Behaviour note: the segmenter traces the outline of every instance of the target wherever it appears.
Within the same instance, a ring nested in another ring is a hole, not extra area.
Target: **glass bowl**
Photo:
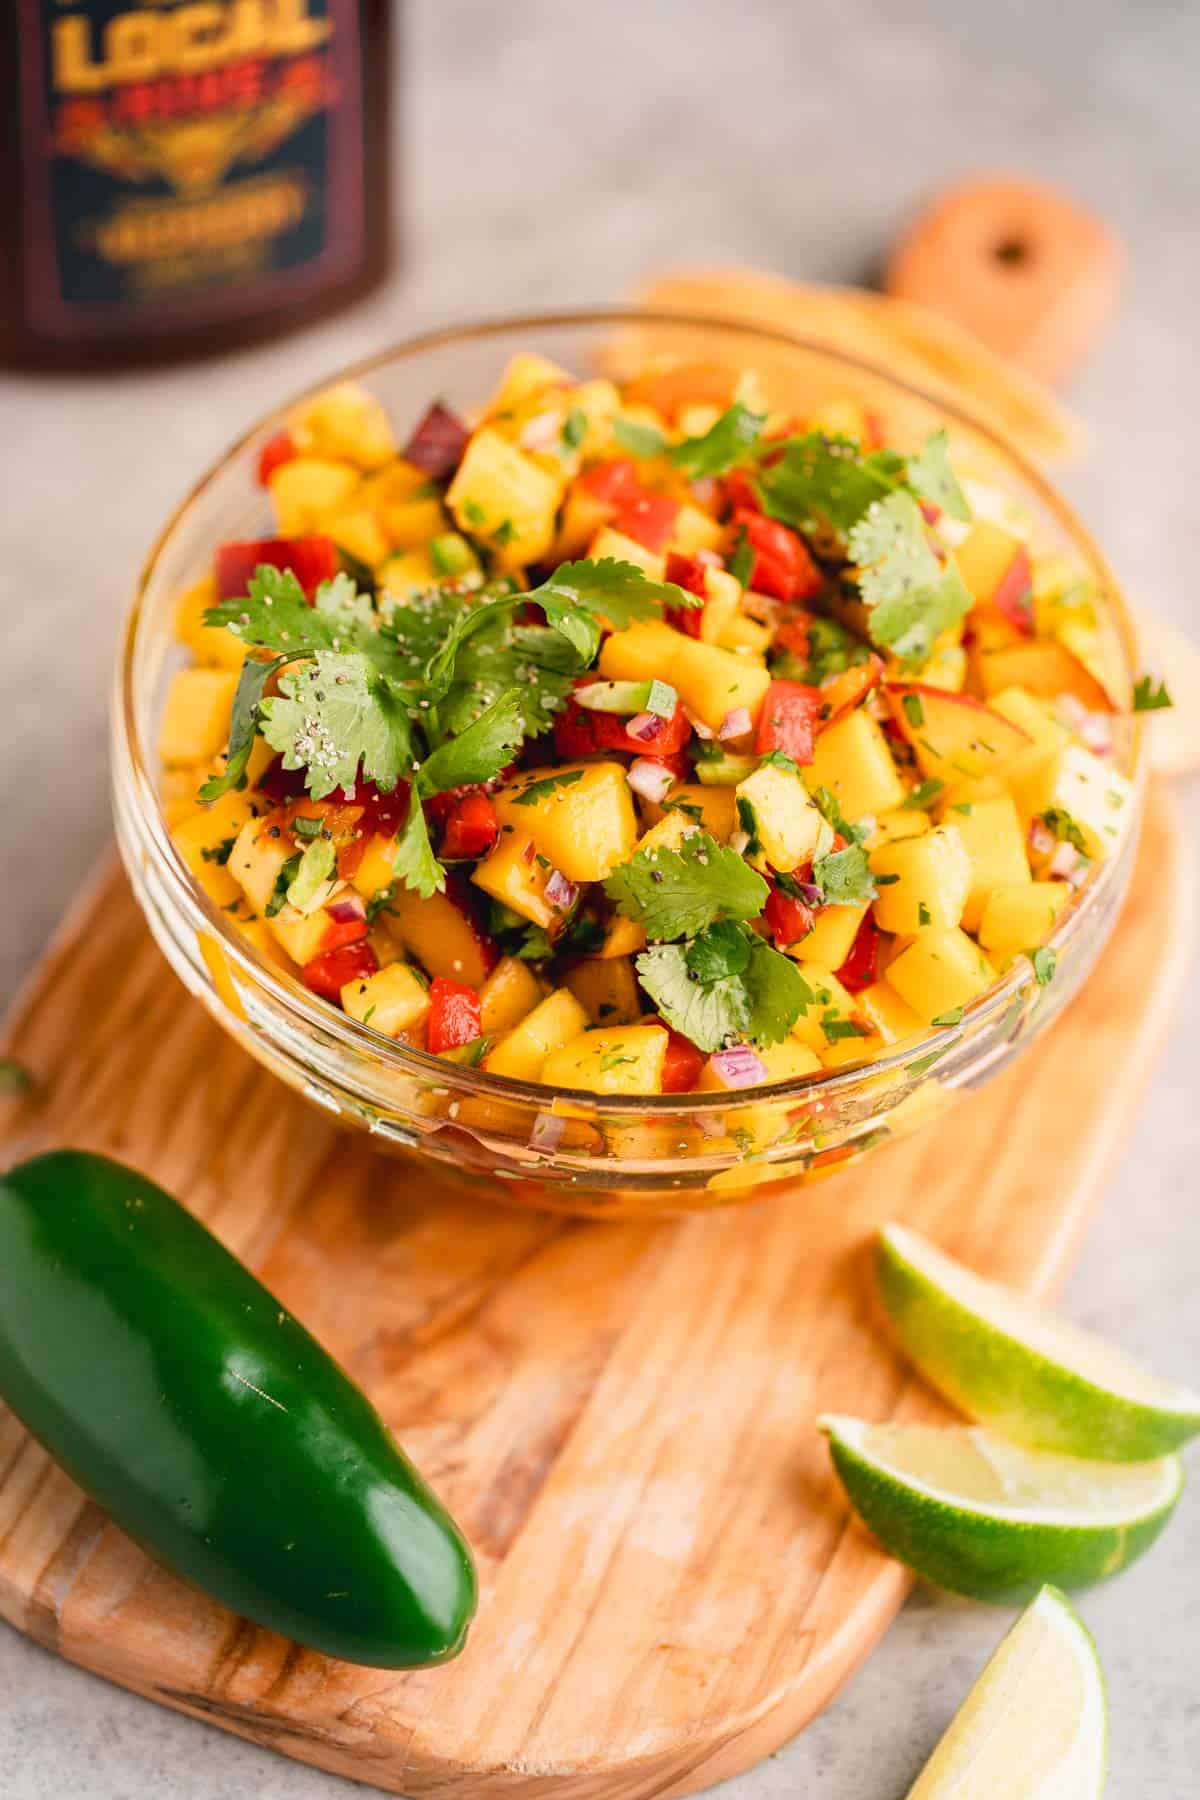
[[[704,1209],[811,1181],[936,1116],[955,1096],[995,1075],[1047,1026],[1085,978],[1115,922],[1132,869],[1143,799],[1143,761],[1137,722],[1119,719],[1114,757],[1134,785],[1135,801],[1120,852],[1093,872],[1061,916],[1051,941],[1058,955],[1053,980],[1040,987],[1024,957],[954,1025],[878,1060],[735,1094],[624,1098],[549,1089],[461,1066],[392,1042],[347,1018],[261,958],[201,890],[173,847],[159,797],[154,741],[167,681],[184,656],[172,633],[178,596],[205,573],[218,541],[271,535],[268,500],[254,479],[258,453],[295,401],[254,425],[203,477],[163,529],[149,556],[124,623],[112,715],[116,825],[125,866],[153,933],[175,972],[235,1039],[290,1086],[345,1125],[369,1132],[380,1149],[419,1159],[442,1179],[506,1203],[583,1215],[628,1218]],[[667,313],[608,309],[506,319],[429,333],[338,374],[363,383],[387,405],[401,437],[435,396],[468,413],[493,389],[506,359],[517,350],[533,349],[580,373],[632,373],[650,354],[680,355],[757,371],[772,406],[804,413],[835,399],[855,399],[879,415],[887,442],[910,448],[945,423],[959,468],[1003,486],[1031,514],[1036,543],[1067,555],[1111,597],[1113,665],[1132,681],[1133,637],[1126,611],[1102,557],[1063,500],[1019,454],[976,420],[861,361],[776,331]]]

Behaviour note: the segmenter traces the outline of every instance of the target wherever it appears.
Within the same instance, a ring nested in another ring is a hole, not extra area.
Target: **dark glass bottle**
[[[390,0],[0,0],[0,359],[19,366],[97,368],[225,349],[311,321],[368,291],[384,274],[389,260],[391,115]]]

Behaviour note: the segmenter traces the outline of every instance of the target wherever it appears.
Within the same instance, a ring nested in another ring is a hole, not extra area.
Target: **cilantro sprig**
[[[618,628],[662,613],[664,607],[699,604],[698,598],[669,583],[651,582],[635,564],[608,559],[565,564],[530,594],[507,582],[479,593],[454,583],[433,589],[382,615],[345,573],[322,585],[310,606],[294,574],[262,564],[251,578],[246,595],[223,601],[205,613],[206,624],[228,628],[250,648],[235,695],[226,768],[200,790],[206,803],[245,785],[248,761],[257,733],[282,756],[285,769],[305,771],[305,787],[315,800],[352,788],[360,777],[390,793],[402,779],[411,781],[414,799],[396,848],[395,876],[424,897],[445,887],[445,876],[432,850],[419,800],[442,790],[492,780],[528,738],[544,730],[598,650],[603,621]],[[541,608],[545,625],[517,622],[517,610],[531,604]]]
[[[693,479],[718,476],[747,461],[757,448],[766,416],[754,412],[739,401],[735,401],[706,432],[684,439],[669,451],[669,460]]]
[[[1145,674],[1135,681],[1132,699],[1132,709],[1134,713],[1146,712],[1171,708],[1174,704],[1164,681]]]
[[[664,848],[641,851],[612,872],[605,882],[605,890],[620,914],[642,925],[649,939],[663,941],[694,937],[719,920],[745,921],[759,916],[770,893],[765,880],[734,851],[720,844],[707,832],[697,831],[686,837],[678,850]]]
[[[745,948],[745,963],[734,972],[716,973],[721,964],[709,952],[697,955],[697,944],[656,944],[635,959],[639,980],[665,1020],[707,1053],[744,1039],[764,1046],[782,1041],[813,996],[797,965],[744,927],[734,929]]]

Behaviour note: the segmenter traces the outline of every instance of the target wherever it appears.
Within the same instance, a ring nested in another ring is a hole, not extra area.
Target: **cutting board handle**
[[[972,179],[942,191],[917,215],[898,240],[886,264],[884,286],[887,293],[919,303],[968,328],[995,351],[1052,385],[1062,384],[1093,345],[1115,310],[1125,261],[1123,245],[1107,225],[1079,203],[1050,185],[1011,176]]]

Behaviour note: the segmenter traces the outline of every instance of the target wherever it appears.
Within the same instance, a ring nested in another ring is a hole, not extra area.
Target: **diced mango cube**
[[[508,571],[545,557],[554,539],[556,515],[562,484],[493,428],[485,428],[473,434],[445,499],[461,531],[490,544],[498,569]]]
[[[493,951],[472,920],[446,893],[435,893],[426,900],[406,887],[398,887],[380,916],[389,931],[429,973],[480,988],[491,965]]]
[[[388,557],[391,546],[374,512],[363,506],[352,506],[331,512],[323,522],[322,530],[332,538],[338,547],[369,567],[374,568]]]
[[[996,886],[1021,882],[1030,878],[1024,831],[1015,803],[1009,793],[1001,791],[998,795],[957,799],[947,807],[944,816],[957,832],[971,863],[971,883],[960,921],[967,931],[977,932],[986,897]]]
[[[860,707],[820,732],[816,740],[813,761],[802,771],[810,792],[824,786],[833,794],[844,816],[851,822],[897,809],[904,799],[905,790],[881,727],[867,711]]]
[[[490,1038],[512,1029],[538,1005],[544,993],[541,984],[527,961],[512,956],[502,958],[480,988],[481,1030],[483,1035]]]
[[[886,980],[880,980],[861,990],[856,997],[856,1005],[859,1013],[874,1035],[889,1046],[922,1036],[926,1033],[927,1027],[920,1017]]]
[[[752,659],[691,638],[660,621],[643,621],[611,634],[602,647],[599,662],[600,674],[611,679],[662,679],[666,673],[686,706],[712,730],[717,732],[730,712],[745,708],[753,722],[760,709],[771,679],[765,667]]]
[[[875,907],[876,920],[883,930],[908,936],[926,927],[949,928],[958,925],[970,890],[972,875],[972,863],[955,826],[943,824],[923,835],[886,844],[870,856],[871,869],[876,878],[896,877],[880,885]]]
[[[279,465],[270,477],[269,488],[280,534],[286,536],[298,536],[317,530],[330,513],[345,506],[359,484],[359,471],[345,462],[314,456],[301,456]]]
[[[300,444],[321,456],[347,461],[362,469],[375,469],[396,455],[395,439],[387,413],[379,399],[357,383],[344,382],[329,387],[299,408],[292,424],[293,435]]]
[[[529,831],[514,830],[502,834],[495,848],[474,868],[471,880],[495,899],[538,926],[547,929],[559,922],[562,915],[546,898],[545,890],[553,869],[538,860],[536,844]]]
[[[513,354],[506,366],[497,389],[487,404],[485,411],[488,417],[511,411],[545,389],[570,386],[573,378],[566,369],[537,353],[521,351]]]
[[[228,736],[232,704],[239,676],[230,669],[188,668],[175,672],[169,686],[159,729],[158,750],[163,761],[167,766],[208,761],[224,747]]]
[[[665,570],[665,557],[651,550],[637,540],[605,524],[597,532],[588,547],[587,553],[590,560],[599,561],[610,558],[640,567],[649,580],[662,581]]]
[[[387,1037],[394,1038],[420,1024],[430,1011],[429,989],[408,964],[398,961],[368,976],[353,980],[341,989],[342,1006],[347,1015]]]
[[[823,907],[817,912],[812,930],[805,937],[788,947],[787,953],[803,963],[814,963],[829,969],[838,969],[847,958],[868,909],[867,904],[855,906],[831,905]]]
[[[217,604],[216,581],[210,576],[195,584],[181,595],[176,616],[176,632],[181,641],[189,647],[199,665],[239,672],[246,656],[246,645],[226,627],[205,625],[203,614]]]
[[[637,839],[637,819],[623,764],[605,761],[531,769],[500,790],[493,799],[502,834],[506,826],[533,839],[535,850],[570,881],[578,883],[602,880],[633,854]]]
[[[755,864],[764,863],[777,871],[790,872],[811,858],[823,832],[824,821],[799,774],[766,762],[736,786],[736,800],[739,822],[752,836],[747,858]]]
[[[997,963],[1005,964],[1014,956],[1041,945],[1049,935],[1059,914],[1068,902],[1072,891],[1068,883],[1056,879],[1001,885],[992,889],[987,898],[979,928],[979,941]]]
[[[655,822],[676,813],[696,825],[723,844],[737,827],[736,799],[734,787],[711,787],[696,782],[676,785],[663,803],[647,803],[644,808],[645,816]]]
[[[530,1081],[539,1079],[546,1060],[554,1051],[569,1043],[586,1029],[588,1016],[575,998],[567,989],[558,989],[543,1000],[511,1030],[507,1032],[483,1059],[483,1068],[493,1073]]]
[[[643,1012],[636,978],[630,956],[603,958],[587,957],[566,973],[565,983],[584,1008],[592,1024],[598,1026],[619,1026],[636,1024]]]
[[[931,927],[921,930],[888,966],[885,978],[920,1018],[931,1024],[973,1001],[993,983],[996,971],[977,944],[958,927],[944,928]]]
[[[856,1018],[856,1006],[853,998],[833,973],[826,967],[811,962],[801,970],[812,997],[791,1027],[791,1035],[820,1057],[829,1043],[836,1040],[841,1030]]]
[[[683,555],[694,556],[701,550],[715,551],[720,547],[725,530],[716,519],[693,504],[685,501],[680,507],[672,533],[671,543]]]
[[[645,1024],[588,1030],[547,1056],[539,1078],[554,1089],[577,1088],[604,1094],[655,1094],[661,1092],[663,1068],[669,1036],[662,1024]]]

